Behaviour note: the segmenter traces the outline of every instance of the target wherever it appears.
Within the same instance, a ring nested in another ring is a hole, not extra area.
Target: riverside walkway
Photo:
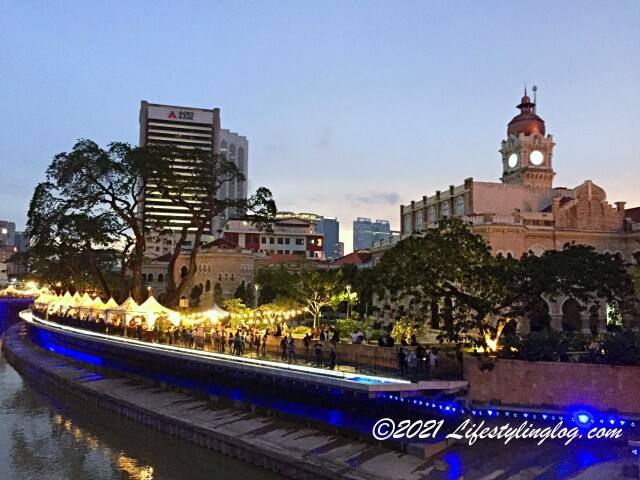
[[[31,345],[25,338],[24,327],[14,326],[5,335],[3,347],[6,356],[19,372],[42,386],[72,392],[82,400],[125,416],[167,433],[297,479],[356,479],[417,480],[429,478],[427,474],[435,468],[425,460],[382,447],[330,434],[289,422],[231,408],[218,407],[215,403],[138,380],[104,372],[73,361],[47,354]]]
[[[240,402],[234,407],[227,406],[215,398],[204,399],[142,379],[134,379],[52,354],[31,344],[24,325],[17,325],[7,332],[3,347],[6,358],[29,382],[47,390],[70,394],[89,409],[97,406],[175,436],[297,479],[442,480],[446,479],[485,480],[565,479],[586,480],[609,478],[627,478],[628,455],[626,446],[609,443],[592,442],[565,446],[552,443],[542,444],[514,442],[509,444],[481,442],[470,447],[462,443],[427,458],[424,449],[421,456],[404,455],[379,444],[362,441],[274,417],[260,408],[248,409]],[[387,412],[380,410],[380,418]]]

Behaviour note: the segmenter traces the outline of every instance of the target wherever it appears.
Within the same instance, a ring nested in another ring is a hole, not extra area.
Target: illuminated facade
[[[544,121],[537,115],[535,105],[525,93],[519,105],[520,112],[508,125],[506,139],[502,141],[500,151],[502,172],[501,183],[475,181],[470,177],[460,185],[450,187],[400,207],[402,237],[423,231],[442,217],[458,217],[472,224],[473,231],[483,236],[494,253],[518,257],[529,251],[540,254],[547,250],[562,248],[564,244],[572,242],[593,246],[597,251],[617,253],[627,262],[634,263],[634,253],[640,252],[640,225],[631,214],[632,210],[625,211],[625,202],[608,203],[605,191],[589,179],[574,188],[554,187],[553,150],[555,144],[552,136],[547,134]],[[595,320],[584,317],[586,313],[579,313],[574,299],[562,298],[548,304],[553,327],[586,331],[605,328],[607,315],[603,306],[595,325],[589,323]]]
[[[324,238],[323,249],[324,256],[326,260],[330,260],[340,258],[343,254],[343,247],[339,239],[339,222],[336,217],[330,217],[309,213],[298,213],[282,211],[276,214],[276,219],[284,219],[291,218],[309,221],[315,225],[316,232],[322,234]]]
[[[247,222],[239,220],[230,220],[225,227],[223,238],[238,247],[270,255],[299,255],[306,259],[319,260],[324,260],[323,248],[324,244],[324,236],[317,232],[313,222],[295,218],[288,218],[284,219],[274,219],[271,232],[261,232],[254,226]]]

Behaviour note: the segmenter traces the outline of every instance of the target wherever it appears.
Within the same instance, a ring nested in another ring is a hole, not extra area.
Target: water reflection
[[[201,478],[257,480],[278,480],[282,477],[147,428],[92,406],[80,402],[72,396],[38,390],[24,382],[0,353],[0,480],[43,478],[50,480],[91,479],[171,480],[185,478]]]

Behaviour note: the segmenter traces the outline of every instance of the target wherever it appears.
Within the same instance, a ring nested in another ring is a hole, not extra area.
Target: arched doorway
[[[580,332],[582,329],[582,321],[580,315],[580,306],[578,302],[573,298],[569,298],[563,303],[562,310],[562,327],[564,331],[571,332],[576,331]]]
[[[551,325],[551,317],[549,313],[549,306],[545,300],[541,298],[536,298],[538,299],[529,305],[529,312],[528,314],[530,331],[541,331],[548,330]]]

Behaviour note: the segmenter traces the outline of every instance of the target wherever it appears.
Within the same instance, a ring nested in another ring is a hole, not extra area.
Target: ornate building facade
[[[452,185],[447,189],[400,207],[402,237],[422,231],[443,217],[457,216],[472,224],[473,231],[483,236],[494,253],[519,257],[528,251],[540,254],[547,250],[562,248],[564,244],[572,242],[593,246],[597,251],[616,253],[629,263],[635,263],[634,254],[640,251],[640,223],[632,213],[635,209],[625,210],[625,202],[608,203],[605,191],[589,179],[574,188],[554,187],[553,150],[555,143],[552,135],[546,134],[545,122],[536,114],[536,107],[526,92],[517,108],[521,111],[508,123],[507,136],[500,148],[502,172],[501,182],[478,182],[469,177],[459,186]],[[553,327],[586,331],[606,328],[607,315],[606,306],[602,306],[594,325],[594,318],[580,311],[574,299],[562,298],[548,304]],[[521,328],[528,329],[526,321],[521,323]]]

